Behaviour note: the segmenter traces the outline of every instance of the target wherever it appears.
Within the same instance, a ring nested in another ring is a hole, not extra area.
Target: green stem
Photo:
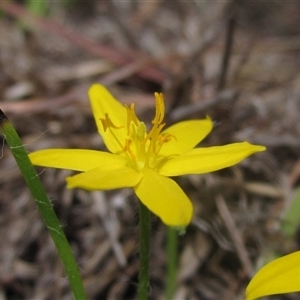
[[[59,256],[65,268],[74,297],[78,300],[87,300],[77,265],[68,242],[62,229],[58,219],[53,209],[52,204],[48,198],[46,193],[38,177],[23,145],[16,131],[13,126],[0,108],[0,130],[7,142],[23,176],[41,214],[44,221],[55,244]]]
[[[168,227],[167,230],[167,272],[166,293],[166,300],[170,300],[174,299],[174,294],[176,285],[177,273],[178,251],[178,233],[176,229],[172,227]]]
[[[150,247],[150,212],[146,206],[139,200],[140,205],[139,214],[139,235],[140,251],[139,255],[140,259],[139,275],[138,298],[140,300],[144,300],[148,299],[149,277],[149,269]]]

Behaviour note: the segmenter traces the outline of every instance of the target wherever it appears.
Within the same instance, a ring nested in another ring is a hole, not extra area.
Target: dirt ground
[[[300,28],[299,23],[300,3],[296,1],[144,1],[89,1],[48,2],[46,14],[38,16],[29,12],[23,1],[0,1],[0,107],[15,126],[29,152],[46,148],[76,148],[105,149],[96,129],[87,96],[88,87],[95,82],[104,84],[123,103],[135,103],[140,117],[150,121],[154,111],[154,91],[163,92],[167,103],[167,124],[208,115],[214,120],[215,127],[212,133],[202,142],[201,146],[221,145],[243,140],[267,146],[267,151],[253,156],[234,167],[210,174],[184,176],[176,179],[192,201],[195,209],[194,217],[185,234],[179,237],[179,265],[175,299],[204,300],[243,300],[245,288],[253,274],[269,255],[289,253],[299,248],[298,222],[293,223],[293,235],[282,230],[284,222],[289,222],[286,213],[294,202],[299,185],[300,163]],[[138,203],[131,190],[90,193],[82,190],[66,190],[65,178],[70,172],[51,169],[37,169],[41,179],[59,217],[79,265],[89,299],[135,299],[138,280]],[[5,141],[1,138],[0,170],[0,299],[72,299],[67,280],[51,239]],[[157,217],[152,216],[150,300],[164,299],[166,267],[166,228]],[[275,296],[268,299],[299,299],[299,294]]]

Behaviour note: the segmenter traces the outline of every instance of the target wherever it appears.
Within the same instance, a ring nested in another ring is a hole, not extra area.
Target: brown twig
[[[191,116],[190,115],[201,112],[204,112],[222,103],[232,103],[237,100],[238,96],[239,96],[239,92],[235,90],[226,90],[217,95],[214,99],[203,101],[204,102],[199,102],[175,109],[170,113],[170,119],[172,122],[176,122],[187,118]]]
[[[225,45],[225,49],[222,62],[220,76],[218,85],[217,89],[220,91],[221,90],[225,87],[228,70],[229,62],[232,52],[233,39],[235,26],[235,21],[234,17],[231,17],[227,22],[227,28]]]
[[[56,110],[61,107],[68,105],[73,102],[79,101],[79,102],[87,98],[87,91],[90,85],[88,84],[81,84],[80,86],[73,88],[73,90],[63,95],[55,97],[49,98],[31,99],[27,99],[24,101],[13,102],[5,101],[1,104],[1,108],[7,112],[16,113],[22,113],[26,112],[31,114],[38,113],[45,111]],[[147,67],[147,65],[154,64],[158,64],[163,65],[173,60],[178,59],[179,55],[175,54],[173,55],[169,55],[161,59],[154,59],[142,60],[130,63],[117,69],[118,70],[113,71],[99,79],[98,82],[102,84],[107,86],[120,81],[136,73],[143,68]],[[126,104],[131,104],[133,99],[132,100]],[[152,100],[152,94],[151,97]]]
[[[50,20],[36,16],[26,10],[25,8],[18,4],[5,1],[0,1],[0,9],[12,16],[22,20],[31,25],[51,33],[64,38],[73,44],[97,56],[105,58],[111,62],[122,66],[128,64],[128,63],[138,59],[144,60],[146,56],[133,50],[129,52],[124,53],[113,48],[101,45],[79,34],[79,33],[62,26]],[[166,78],[166,74],[160,70],[147,67],[149,68],[138,71],[140,76],[157,83],[162,83]]]
[[[224,223],[235,246],[237,253],[242,264],[246,272],[249,277],[253,276],[253,267],[248,255],[240,232],[237,228],[232,216],[225,202],[224,198],[220,195],[216,197],[216,204],[219,212]]]

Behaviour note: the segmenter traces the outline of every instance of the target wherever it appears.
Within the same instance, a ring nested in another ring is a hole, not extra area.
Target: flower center
[[[102,123],[104,131],[109,130],[113,137],[117,142],[120,147],[118,154],[126,156],[130,165],[136,169],[141,170],[147,168],[155,169],[157,165],[163,158],[159,153],[163,145],[175,137],[170,134],[162,134],[161,131],[165,125],[163,121],[165,113],[165,107],[162,93],[155,93],[156,106],[155,116],[152,122],[152,128],[148,133],[147,131],[145,123],[140,121],[139,120],[135,113],[134,104],[125,107],[127,112],[127,122],[126,126],[116,126],[110,119],[108,114],[106,114],[104,119],[100,119]],[[127,133],[125,140],[121,141],[119,140],[114,132],[116,130],[123,130],[125,129]]]

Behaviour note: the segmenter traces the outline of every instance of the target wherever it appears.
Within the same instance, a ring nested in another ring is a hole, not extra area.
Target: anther
[[[122,128],[124,126],[119,126],[119,127],[113,124],[113,123],[109,117],[107,113],[105,113],[105,118],[100,118],[100,120],[102,124],[104,131],[105,133],[107,129],[107,128],[111,128],[118,129]]]

